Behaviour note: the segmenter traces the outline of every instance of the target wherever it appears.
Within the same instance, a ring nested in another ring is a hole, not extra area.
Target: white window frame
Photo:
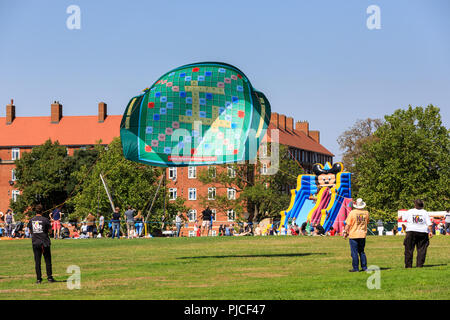
[[[232,209],[230,210],[228,210],[227,213],[227,220],[230,222],[235,220],[236,218],[236,212]],[[231,219],[230,220],[230,216],[231,214],[233,218]]]
[[[262,163],[262,165],[260,171],[261,175],[267,175],[268,169],[268,167],[267,163]]]
[[[208,171],[209,178],[216,178],[216,167],[214,166],[209,166],[207,167]]]
[[[189,188],[188,191],[188,200],[194,201],[197,200],[197,189],[195,188]],[[194,197],[191,197],[191,192],[194,192]]]
[[[228,200],[236,200],[236,189],[232,188],[227,188],[227,196]],[[230,196],[231,195],[233,196]]]
[[[18,190],[12,190],[12,193],[11,194],[13,202],[16,202],[17,201],[17,197],[20,196],[20,191]]]
[[[176,200],[177,198],[177,188],[169,188],[169,200]]]
[[[188,234],[189,237],[195,237],[196,236],[195,231],[191,230],[190,230]]]
[[[209,187],[208,190],[208,200],[215,200],[216,196],[216,188],[214,187]],[[211,193],[213,193],[213,195],[211,198]]]
[[[197,167],[193,166],[188,166],[188,178],[191,179],[195,179],[196,177],[197,169],[196,171]]]
[[[262,143],[260,146],[260,158],[264,158],[267,157],[267,143]]]
[[[235,178],[236,176],[236,170],[232,167],[227,167],[227,173],[229,178]]]
[[[190,209],[188,212],[187,217],[190,223],[191,222],[195,222],[195,221],[197,217],[197,210],[195,209]],[[192,220],[191,218],[192,213],[193,214],[194,215]]]
[[[17,171],[14,169],[12,169],[11,172],[11,181],[13,181],[13,182],[17,180],[15,172]]]
[[[217,236],[217,231],[216,230],[212,230],[211,232],[211,236]]]
[[[11,153],[11,160],[16,160],[20,159],[20,148],[12,148]]]
[[[217,210],[215,209],[211,209],[212,213],[212,219],[213,217],[212,221],[215,222],[217,218]]]
[[[169,171],[168,175],[169,179],[175,181],[177,178],[177,167],[169,167],[169,168],[168,172]]]

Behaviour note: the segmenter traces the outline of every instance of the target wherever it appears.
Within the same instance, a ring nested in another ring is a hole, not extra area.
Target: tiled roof
[[[278,128],[271,122],[268,127],[267,134],[265,138],[269,138],[268,142],[272,141],[271,140],[271,130],[279,129],[279,143],[285,145],[291,146],[300,149],[314,152],[330,156],[335,156],[322,145],[314,140],[303,132],[296,130],[285,130]]]
[[[123,116],[115,115],[108,115],[103,123],[98,122],[98,116],[63,116],[58,124],[51,123],[50,117],[17,117],[11,124],[7,125],[5,117],[0,117],[0,147],[31,146],[40,145],[50,138],[53,141],[58,141],[62,145],[88,145],[95,144],[101,139],[103,144],[109,144],[114,138],[120,136],[120,123]]]

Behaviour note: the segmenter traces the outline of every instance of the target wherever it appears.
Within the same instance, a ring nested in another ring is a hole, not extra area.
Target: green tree
[[[450,191],[449,185],[450,173],[450,141],[449,130],[442,125],[439,108],[430,105],[426,108],[420,107],[414,108],[410,106],[407,110],[397,110],[391,115],[385,116],[385,123],[376,130],[374,137],[363,146],[361,154],[355,159],[355,170],[358,175],[358,183],[359,191],[357,196],[363,198],[369,206],[382,212],[387,212],[390,218],[396,218],[396,210],[412,207],[414,199],[419,198],[424,199],[427,210],[443,210],[449,207]]]
[[[47,140],[44,144],[34,147],[31,152],[23,153],[22,157],[15,162],[16,167],[15,171],[17,179],[15,183],[16,188],[20,190],[21,194],[18,198],[16,202],[10,201],[11,208],[21,217],[24,212],[35,204],[41,203],[46,211],[51,209],[56,206],[62,204],[66,200],[68,193],[68,183],[71,173],[71,165],[67,151],[65,146],[60,145],[57,141],[53,143],[51,140]]]
[[[77,181],[81,181],[81,190],[77,195],[68,201],[74,207],[74,211],[69,215],[69,219],[82,219],[90,212],[95,213],[103,213],[107,221],[112,215],[112,209],[106,192],[100,178],[100,173],[105,178],[115,206],[120,207],[122,214],[128,205],[138,210],[142,210],[146,218],[148,212],[144,211],[148,209],[158,188],[159,180],[164,172],[162,168],[153,167],[130,161],[124,158],[120,138],[115,138],[107,147],[99,150],[99,157],[94,166],[90,168],[85,165],[81,166],[80,170],[74,173]],[[153,222],[163,221],[164,211],[164,201],[166,204],[166,211],[165,221],[172,221],[178,210],[185,211],[182,199],[174,202],[168,200],[168,194],[166,189],[161,187],[152,209],[149,219]],[[157,223],[152,223],[151,228],[156,230],[161,225]]]
[[[244,220],[241,213],[245,212],[249,213],[249,221],[257,222],[266,217],[278,217],[281,210],[285,209],[289,206],[290,196],[289,189],[295,188],[297,176],[303,172],[299,166],[291,157],[286,146],[280,144],[279,151],[279,159],[278,168],[272,167],[274,174],[260,174],[264,164],[268,160],[260,159],[254,164],[247,161],[243,164],[234,163],[220,166],[215,176],[208,170],[201,171],[199,175],[199,180],[206,184],[211,184],[222,190],[231,188],[236,190],[236,200],[228,199],[227,194],[217,195],[215,200],[208,200],[208,196],[200,198],[202,202],[223,212],[233,210],[239,214],[238,220]],[[268,143],[268,152],[267,159],[271,158],[270,145]]]
[[[349,129],[345,131],[338,137],[337,141],[341,150],[343,151],[342,162],[346,171],[352,172],[352,182],[353,192],[357,193],[358,182],[357,184],[358,176],[355,167],[355,159],[361,155],[363,150],[363,146],[371,141],[374,137],[374,133],[384,122],[380,119],[373,119],[369,118],[364,120],[357,120],[355,124]]]

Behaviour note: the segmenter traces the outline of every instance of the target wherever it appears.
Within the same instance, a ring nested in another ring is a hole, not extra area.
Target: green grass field
[[[371,274],[365,272],[349,273],[351,262],[348,241],[340,237],[225,237],[191,238],[118,239],[52,240],[53,267],[54,277],[63,282],[35,284],[34,264],[30,240],[0,241],[0,299],[212,299],[257,299],[284,299],[446,299],[450,299],[450,286],[448,282],[450,275],[450,236],[437,236],[432,239],[427,256],[426,267],[419,269],[403,269],[403,236],[368,237],[366,247],[369,266],[376,265],[381,268],[381,288],[369,290],[366,283]],[[71,264],[81,267],[81,289],[68,290],[66,281],[71,275],[65,272]],[[45,279],[45,265],[43,260],[42,270]]]

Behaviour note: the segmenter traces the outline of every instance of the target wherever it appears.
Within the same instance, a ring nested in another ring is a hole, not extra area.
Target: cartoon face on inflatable
[[[326,163],[325,168],[322,164],[318,163],[313,166],[313,171],[317,178],[318,187],[320,188],[325,187],[335,187],[336,185],[336,178],[338,173],[343,171],[343,167],[342,163],[336,163],[332,166],[328,163]]]

